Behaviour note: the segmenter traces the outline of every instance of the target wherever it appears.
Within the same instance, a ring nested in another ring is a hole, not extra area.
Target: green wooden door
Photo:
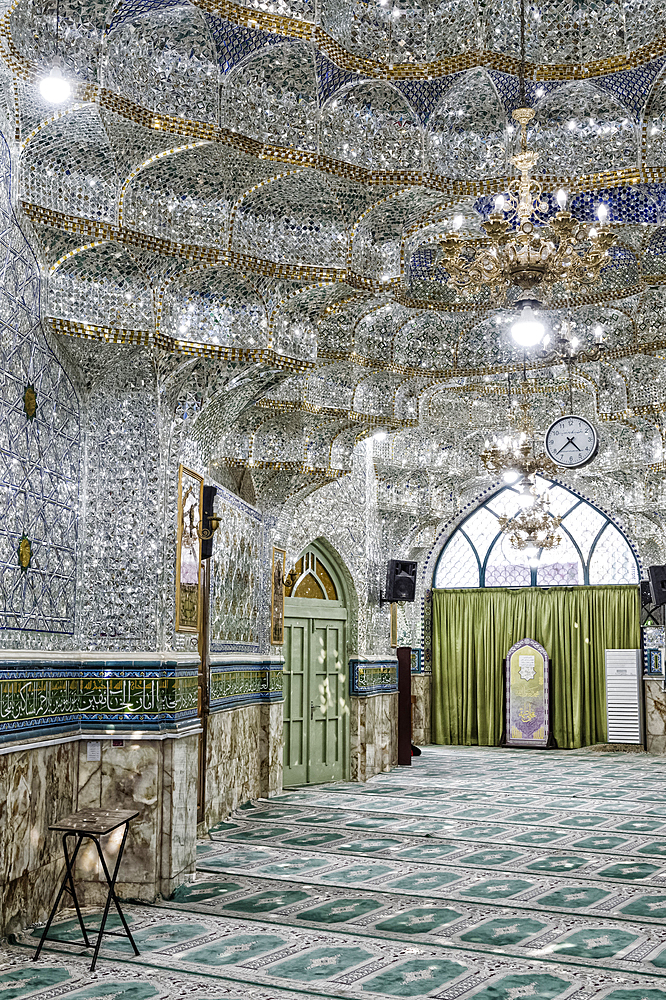
[[[284,785],[328,782],[345,778],[348,771],[348,709],[346,655],[346,610],[341,607],[326,607],[327,601],[294,601],[285,609],[284,676]]]

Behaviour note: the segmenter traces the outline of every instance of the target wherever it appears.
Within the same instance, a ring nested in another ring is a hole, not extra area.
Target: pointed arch
[[[507,122],[506,113],[491,77],[485,69],[477,67],[464,74],[448,89],[428,120],[427,144],[431,168],[439,174],[455,179],[504,175],[507,170]]]
[[[302,563],[301,571],[290,588],[286,588],[286,596],[294,596],[300,582],[312,568],[309,564],[305,566],[305,558],[310,552],[318,563],[323,566],[335,590],[336,596],[332,597],[328,593],[324,599],[337,601],[348,609],[348,623],[353,626],[358,612],[358,597],[353,578],[343,557],[333,544],[325,536],[320,535],[308,543],[296,556],[289,553],[287,560],[289,567],[295,569]],[[325,591],[326,583],[323,578],[320,584]]]
[[[435,563],[432,580],[435,589],[502,587],[569,586],[599,584],[637,584],[640,580],[640,562],[636,550],[619,525],[606,513],[572,489],[558,482],[539,478],[538,483],[550,491],[550,515],[563,517],[560,528],[562,543],[546,555],[541,551],[539,567],[531,567],[523,553],[511,548],[499,525],[499,517],[504,514],[512,516],[520,510],[519,494],[513,486],[507,486],[495,491],[464,516],[442,546]]]
[[[314,56],[311,46],[302,41],[285,40],[277,44],[268,44],[260,50],[252,53],[230,71],[222,82],[220,97],[220,121],[223,127],[265,143],[316,151],[319,116],[318,92]]]
[[[540,102],[534,119],[533,144],[540,155],[538,170],[544,173],[566,176],[570,171],[591,173],[638,166],[638,127],[630,112],[611,94],[587,81],[576,81],[559,88]]]
[[[418,169],[421,165],[421,143],[423,131],[418,117],[405,96],[398,88],[383,80],[351,84],[336,92],[321,109],[321,149],[324,154],[361,166],[385,170],[406,169]]]

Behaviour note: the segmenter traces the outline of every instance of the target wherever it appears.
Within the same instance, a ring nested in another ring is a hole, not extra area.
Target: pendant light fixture
[[[41,79],[39,87],[41,95],[49,104],[61,104],[71,96],[71,85],[63,76],[59,66],[59,0],[56,0],[56,21],[55,54],[54,64],[51,69],[48,76]]]
[[[592,226],[579,222],[566,208],[568,194],[562,188],[557,192],[556,200],[560,210],[550,216],[541,183],[533,175],[540,154],[528,145],[528,126],[535,116],[535,109],[526,106],[525,70],[525,0],[521,0],[521,55],[519,77],[521,107],[513,110],[512,117],[520,127],[520,151],[510,159],[521,175],[510,182],[508,191],[496,197],[494,210],[482,224],[486,236],[482,240],[462,237],[455,226],[441,242],[436,261],[447,273],[449,286],[464,293],[475,295],[484,290],[496,305],[510,304],[516,289],[533,300],[547,301],[556,285],[564,285],[568,290],[585,289],[598,283],[603,269],[610,261],[609,251],[618,238],[607,228],[608,208],[602,204],[598,209],[599,225]],[[528,346],[538,343],[539,338],[530,341]]]
[[[511,327],[511,334],[518,345],[525,347],[533,347],[543,340],[545,333],[545,326],[539,321],[538,314],[534,310],[531,302],[527,301],[523,306],[516,319]]]

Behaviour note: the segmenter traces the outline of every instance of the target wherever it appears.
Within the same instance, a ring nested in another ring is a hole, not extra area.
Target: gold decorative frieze
[[[248,349],[221,347],[217,345],[189,342],[172,338],[160,333],[155,334],[144,330],[132,330],[99,326],[56,317],[49,317],[45,319],[54,333],[80,338],[112,343],[153,345],[172,353],[214,358],[228,362],[236,362],[261,363],[295,372],[305,372],[315,367],[313,362],[301,361],[283,356],[270,349]]]
[[[387,419],[385,416],[316,405],[305,401],[279,400],[263,397],[254,404],[257,409],[265,409],[277,413],[300,412],[320,416],[324,419],[345,420],[353,423],[361,422],[371,427],[389,428],[395,430],[418,426],[418,419]]]
[[[274,461],[223,457],[211,462],[213,467],[218,466],[233,468],[251,468],[258,470],[278,471],[321,478],[327,481],[337,479],[349,474],[349,470],[316,467],[310,466],[303,462],[293,461]]]
[[[371,186],[425,187],[448,196],[450,200],[501,193],[508,188],[510,177],[504,176],[475,179],[452,179],[435,172],[416,169],[404,170],[381,170],[356,165],[324,154],[262,142],[210,123],[153,112],[112,91],[90,84],[75,91],[80,101],[93,103],[143,127],[189,139],[190,143],[181,144],[184,149],[207,142],[220,143],[265,161],[288,164],[300,168],[309,168]],[[663,182],[666,178],[666,167],[641,165],[566,177],[547,174],[539,175],[543,190],[556,190],[565,185],[570,195],[590,190]],[[26,138],[26,145],[44,125],[45,121]]]

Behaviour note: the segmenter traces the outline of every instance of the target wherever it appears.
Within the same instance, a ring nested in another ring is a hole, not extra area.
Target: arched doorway
[[[347,601],[344,583],[331,558],[316,543],[309,546],[297,561],[285,580],[284,679],[284,786],[342,780],[349,775],[349,726],[347,640]]]

